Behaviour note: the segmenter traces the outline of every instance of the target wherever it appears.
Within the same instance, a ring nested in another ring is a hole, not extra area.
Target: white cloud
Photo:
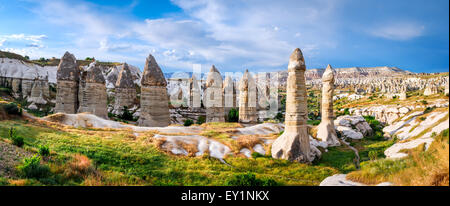
[[[9,46],[13,46],[17,49],[20,48],[25,48],[17,51],[24,53],[24,51],[28,51],[29,52],[32,47],[34,50],[42,48],[44,48],[43,41],[44,39],[48,39],[46,35],[36,35],[16,34],[12,34],[8,35],[0,35],[0,47],[6,46],[11,47]],[[8,48],[10,50],[14,48]],[[4,44],[7,43],[9,44]]]
[[[373,27],[369,32],[369,33],[374,36],[392,40],[409,40],[418,37],[422,36],[424,34],[425,28],[424,26],[417,23],[407,22],[405,23],[390,23],[385,25]]]
[[[138,58],[147,56],[149,52],[158,52],[153,54],[161,65],[172,67],[183,66],[183,69],[190,69],[192,63],[209,64],[215,64],[227,70],[234,70],[246,67],[278,67],[285,64],[290,53],[296,47],[304,48],[305,55],[314,56],[321,47],[327,46],[325,39],[332,39],[333,32],[322,33],[324,29],[333,30],[333,26],[330,15],[335,3],[322,0],[308,1],[287,1],[280,3],[274,3],[270,1],[211,1],[197,0],[192,1],[178,0],[172,2],[182,8],[185,15],[182,19],[178,16],[155,19],[147,19],[143,21],[129,18],[99,9],[99,5],[83,2],[75,4],[64,1],[36,1],[38,6],[32,10],[47,23],[63,30],[63,34],[71,34],[66,47],[61,50],[76,48],[80,51],[85,51],[85,57],[97,51],[96,57],[104,57],[111,61],[119,61],[111,58],[115,55],[125,55],[122,59]],[[319,43],[315,43],[318,38],[324,38]],[[297,18],[300,12],[303,18]],[[173,51],[169,56],[166,51]],[[302,32],[302,36],[294,35]]]

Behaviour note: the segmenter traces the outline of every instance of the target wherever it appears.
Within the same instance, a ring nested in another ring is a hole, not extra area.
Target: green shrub
[[[369,151],[368,156],[370,160],[376,160],[378,157],[378,152],[376,151]]]
[[[47,177],[50,173],[50,169],[47,165],[43,165],[40,163],[41,159],[42,158],[36,155],[35,156],[28,158],[23,159],[21,164],[17,166],[17,168],[19,172],[23,177],[30,178],[43,178]]]
[[[122,112],[123,113],[119,115],[119,119],[120,118],[124,120],[133,121],[133,116],[131,112],[130,113],[127,106],[123,106]]]
[[[16,136],[12,137],[12,139],[13,143],[11,144],[18,146],[18,147],[22,147],[24,145],[24,141],[23,137]]]
[[[11,127],[8,132],[8,138],[12,140],[12,144],[18,146],[18,147],[22,147],[24,145],[24,141],[23,137],[20,137],[16,135],[16,130],[12,127]]]
[[[236,174],[230,179],[226,182],[226,185],[229,186],[275,186],[279,184],[274,180],[270,178],[262,179],[258,179],[254,174],[250,173],[245,173],[247,174]]]
[[[284,115],[280,112],[278,112],[275,117],[275,119],[279,120],[279,122],[284,122]]]
[[[11,127],[8,132],[8,136],[11,140],[16,134],[16,130],[12,127]]]
[[[184,122],[184,126],[191,126],[194,122],[194,121],[190,119],[186,119]]]
[[[204,116],[200,116],[197,121],[196,124],[202,124],[206,122],[206,117]]]
[[[7,104],[4,104],[2,105],[4,110],[9,114],[14,115],[21,115],[22,113],[22,109],[18,107],[19,106],[15,103],[11,103]]]
[[[48,146],[44,145],[40,145],[39,148],[39,154],[42,156],[48,156],[50,155],[50,151]]]
[[[349,108],[345,108],[343,114],[344,115],[350,115]]]
[[[429,113],[435,109],[435,107],[428,107],[424,110],[423,114],[424,112],[424,114]]]
[[[239,120],[239,111],[234,108],[232,108],[229,112],[227,118],[228,122],[238,122]]]
[[[9,182],[7,181],[8,180],[2,177],[0,177],[0,186],[5,186],[9,185]]]
[[[0,87],[0,93],[2,93],[10,95],[12,94],[12,89],[3,87]]]

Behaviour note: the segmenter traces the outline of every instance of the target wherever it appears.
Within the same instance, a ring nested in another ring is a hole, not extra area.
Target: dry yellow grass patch
[[[430,148],[432,153],[432,157],[427,157],[417,151],[410,152],[411,157],[415,164],[415,166],[406,169],[402,171],[397,175],[393,176],[392,181],[394,183],[397,185],[401,185],[432,186],[449,186],[449,144],[435,144],[434,148]]]
[[[188,156],[191,157],[195,157],[195,155],[198,151],[198,146],[197,148],[198,143],[197,141],[194,143],[190,144],[180,141],[177,140],[176,142],[175,140],[175,144],[183,148],[184,149],[188,152]]]
[[[207,130],[212,130],[218,132],[222,132],[233,133],[237,132],[237,129],[235,128],[241,128],[245,127],[243,125],[239,123],[225,122],[212,122],[208,123],[205,123],[200,126]]]
[[[7,181],[9,182],[9,184],[13,186],[25,186],[28,181],[26,179],[22,179],[16,180],[11,179]]]
[[[253,147],[257,144],[262,144],[262,140],[256,135],[242,135],[240,136],[239,136],[237,140],[236,140],[238,148],[238,150],[240,150],[244,148],[247,148],[253,151]]]
[[[75,154],[70,162],[68,162],[66,166],[67,166],[64,172],[64,175],[69,178],[77,177],[80,178],[86,178],[92,174],[96,173],[95,169],[92,165],[92,164],[91,160],[87,157],[83,155],[79,154]]]

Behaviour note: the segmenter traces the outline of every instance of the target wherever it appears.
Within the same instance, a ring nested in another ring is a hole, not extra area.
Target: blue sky
[[[322,68],[329,64],[336,68],[358,66],[362,67],[377,66],[394,66],[414,72],[446,72],[449,67],[449,0],[432,0],[425,3],[421,0],[286,0],[279,1],[259,0],[189,0],[155,1],[133,0],[110,1],[106,0],[75,1],[69,0],[0,0],[0,50],[15,52],[32,58],[47,57],[61,57],[66,50],[73,53],[80,59],[93,56],[102,61],[127,62],[142,68],[149,53],[153,54],[165,72],[184,71],[192,71],[192,64],[202,64],[202,71],[207,71],[212,63],[222,72],[232,72],[250,70],[255,72],[281,70],[286,70],[290,53],[297,47],[301,48],[308,68]]]

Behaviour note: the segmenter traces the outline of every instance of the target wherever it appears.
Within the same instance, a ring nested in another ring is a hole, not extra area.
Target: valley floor
[[[328,152],[324,152],[322,158],[309,165],[274,159],[267,155],[255,155],[251,158],[247,158],[241,155],[229,155],[223,159],[226,164],[206,154],[198,157],[191,157],[177,156],[167,152],[163,152],[158,148],[159,140],[152,138],[154,131],[148,131],[136,137],[132,130],[124,129],[98,129],[76,128],[59,124],[29,119],[3,120],[0,125],[0,140],[2,149],[14,147],[7,137],[10,128],[15,128],[17,136],[24,137],[25,145],[19,149],[24,155],[31,156],[38,153],[40,145],[48,145],[51,152],[49,156],[43,158],[42,164],[49,167],[50,173],[44,177],[32,178],[23,176],[15,169],[14,164],[5,164],[11,157],[11,153],[2,153],[0,164],[6,166],[12,175],[2,175],[1,179],[4,185],[240,185],[244,184],[277,185],[319,185],[322,180],[329,176],[340,173],[346,173],[357,170],[354,161],[355,156],[354,152],[345,146],[329,148]],[[381,158],[385,149],[393,144],[392,140],[388,141],[367,138],[350,143],[358,149],[362,161],[370,161],[369,154]],[[20,164],[20,160],[14,160],[16,165]]]

